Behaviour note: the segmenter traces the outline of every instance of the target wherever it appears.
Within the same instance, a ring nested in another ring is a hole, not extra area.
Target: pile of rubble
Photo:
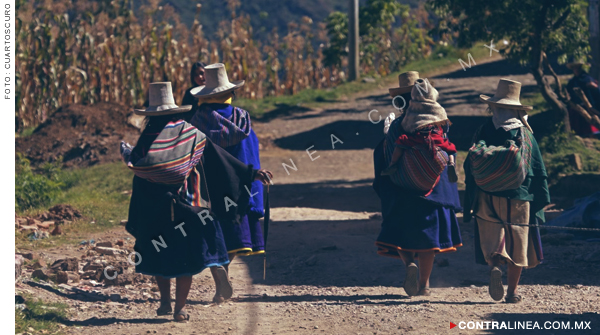
[[[56,284],[66,294],[83,295],[85,299],[119,301],[156,298],[156,289],[152,289],[152,278],[135,273],[135,267],[132,263],[135,259],[133,252],[133,241],[125,240],[117,240],[114,244],[110,241],[97,242],[91,241],[83,241],[78,250],[81,254],[80,258],[72,257],[58,259],[53,261],[47,260],[35,253],[17,253],[15,260],[15,278],[17,282],[21,281],[33,286],[47,286],[55,290]],[[135,285],[136,289],[132,290]]]
[[[46,212],[41,214],[36,217],[15,217],[15,228],[20,232],[27,234],[32,239],[39,239],[46,238],[50,235],[58,235],[63,234],[59,225],[68,224],[82,217],[81,213],[70,205],[60,204],[51,208]]]

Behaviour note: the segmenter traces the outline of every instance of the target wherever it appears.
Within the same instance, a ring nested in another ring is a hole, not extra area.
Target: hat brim
[[[240,81],[232,82],[227,86],[222,86],[214,88],[209,88],[205,86],[199,86],[194,88],[190,90],[190,94],[197,98],[213,96],[229,92],[236,90],[240,88],[245,84],[245,79]]]
[[[168,115],[187,112],[191,110],[193,106],[191,105],[185,105],[176,108],[172,108],[158,111],[156,111],[145,109],[134,109],[134,113],[140,115],[153,116],[157,116]]]
[[[567,63],[566,66],[568,69],[572,70],[572,69],[577,67],[581,67],[585,65],[586,65],[586,64],[579,62],[576,62],[572,63]]]
[[[395,96],[401,95],[406,93],[411,92],[414,85],[409,85],[411,86],[399,87],[393,88],[389,88],[389,92],[392,97],[397,97]]]
[[[533,106],[529,106],[518,104],[501,102],[501,100],[497,101],[492,101],[493,97],[490,97],[486,95],[480,95],[480,101],[485,103],[489,105],[492,105],[509,109],[522,110],[526,111],[529,110],[533,110]]]

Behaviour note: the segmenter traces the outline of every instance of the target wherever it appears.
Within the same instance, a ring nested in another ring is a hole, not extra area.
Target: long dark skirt
[[[206,219],[206,225],[195,223],[184,223],[181,227],[177,228],[180,223],[164,222],[151,223],[144,229],[143,236],[137,236],[134,249],[141,257],[141,261],[137,258],[136,272],[148,275],[161,276],[168,278],[174,278],[184,276],[192,276],[199,273],[208,267],[228,264],[229,260],[221,227],[217,222]]]
[[[384,206],[382,228],[376,242],[378,255],[400,258],[398,251],[420,252],[433,251],[441,253],[455,251],[457,247],[463,246],[457,218],[453,209],[428,203],[424,201],[418,203],[412,202],[394,203],[393,199],[389,199]],[[387,200],[382,200],[383,205]]]

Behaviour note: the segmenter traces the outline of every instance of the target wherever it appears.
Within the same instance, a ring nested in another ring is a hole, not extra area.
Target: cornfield
[[[212,40],[204,36],[199,16],[201,5],[196,5],[196,18],[191,27],[184,24],[171,6],[159,6],[159,0],[150,0],[141,7],[136,18],[130,9],[128,0],[101,0],[97,1],[43,0],[29,1],[17,0],[16,36],[17,40],[16,65],[16,131],[38,125],[60,106],[72,103],[92,104],[103,101],[116,102],[128,107],[141,106],[145,102],[148,84],[157,81],[171,81],[177,103],[190,85],[189,74],[192,64],[197,61],[208,63],[222,62],[226,65],[230,80],[246,79],[246,84],[239,95],[252,99],[296,93],[305,88],[317,89],[335,86],[344,81],[346,61],[325,67],[323,51],[329,44],[328,30],[325,22],[315,23],[306,16],[298,23],[290,22],[285,37],[273,29],[268,40],[263,42],[254,40],[249,16],[236,13],[239,0],[228,0],[231,18],[220,22],[216,38]],[[404,14],[405,23],[396,30],[381,29],[380,36],[370,34],[369,39],[372,43],[361,63],[363,73],[385,75],[397,69],[412,58],[425,56],[431,52],[431,39],[426,36],[426,29],[416,25],[414,20]],[[424,15],[422,8],[416,15]]]

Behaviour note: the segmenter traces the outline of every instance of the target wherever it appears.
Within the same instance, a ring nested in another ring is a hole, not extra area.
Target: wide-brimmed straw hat
[[[500,79],[495,95],[492,97],[485,95],[480,95],[480,101],[492,106],[496,106],[504,108],[520,110],[531,110],[534,108],[531,106],[526,106],[521,104],[520,99],[521,83],[519,82],[507,79]]]
[[[579,68],[583,66],[588,65],[586,62],[580,59],[571,58],[568,63],[567,61],[566,67],[571,70],[572,70],[575,68]]]
[[[192,105],[188,105],[180,106],[176,105],[173,96],[171,82],[157,82],[149,84],[149,106],[144,109],[134,109],[134,113],[141,115],[157,116],[181,113],[189,111],[192,109]]]
[[[407,93],[411,91],[414,85],[416,80],[419,79],[419,73],[415,71],[407,71],[409,72],[401,73],[398,77],[399,83],[399,87],[391,88],[389,90],[390,95],[393,97]]]
[[[226,93],[240,88],[245,84],[245,80],[242,80],[234,82],[229,81],[224,64],[219,63],[209,65],[204,68],[205,72],[205,85],[194,88],[189,93],[198,98],[213,96]]]

